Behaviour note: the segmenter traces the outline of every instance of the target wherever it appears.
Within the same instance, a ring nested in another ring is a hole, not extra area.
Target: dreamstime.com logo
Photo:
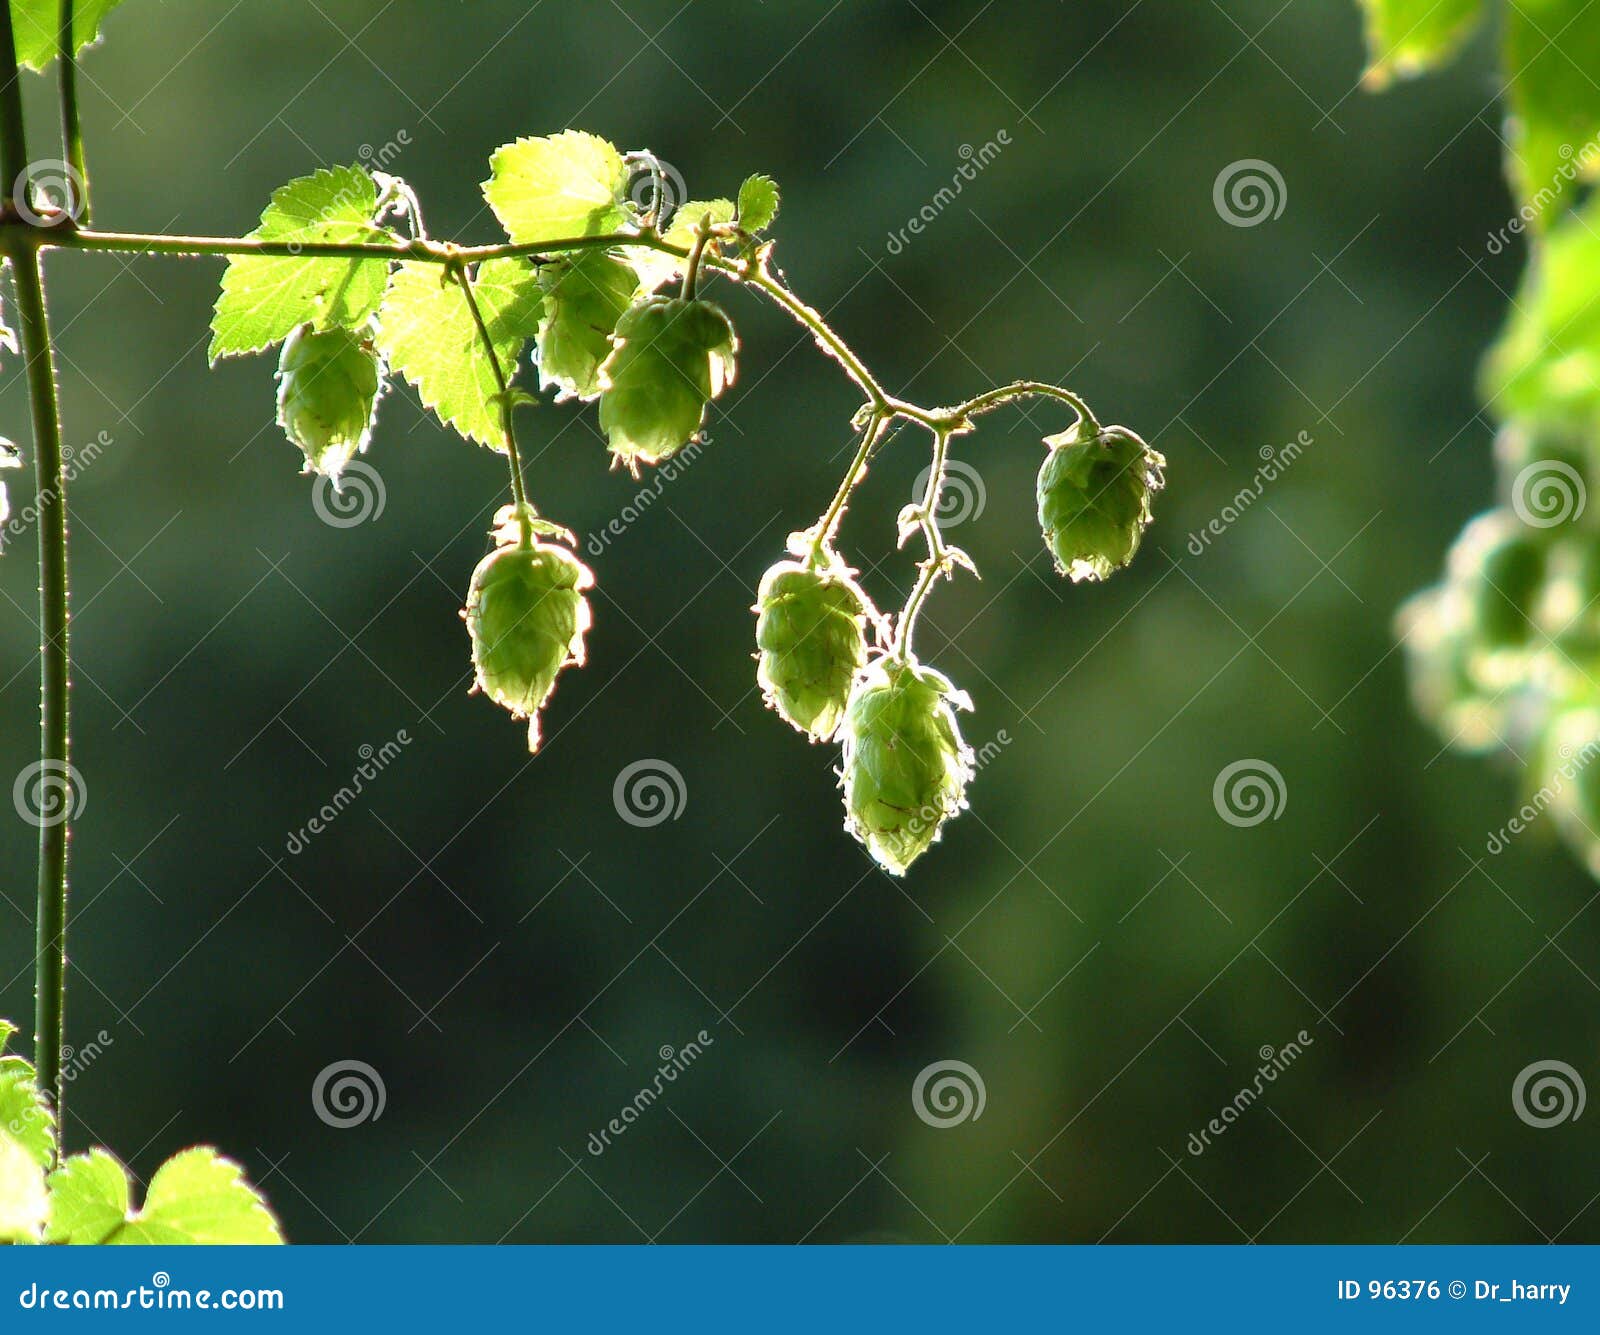
[[[320,519],[329,526],[342,529],[351,528],[380,518],[386,506],[386,487],[377,469],[362,460],[353,460],[345,464],[337,480],[319,474],[313,489],[313,508]]]
[[[1567,781],[1575,778],[1600,755],[1600,739],[1592,739],[1576,750],[1570,743],[1563,743],[1558,750],[1564,761],[1549,778],[1499,830],[1488,835],[1485,847],[1489,855],[1496,856],[1506,849],[1513,838],[1526,831],[1564,792]]]
[[[330,1064],[319,1072],[312,1086],[311,1101],[317,1117],[331,1128],[344,1129],[379,1120],[386,1108],[387,1098],[386,1086],[379,1072],[368,1063],[354,1059],[344,1059]]]
[[[57,760],[33,762],[18,774],[13,787],[13,801],[18,815],[26,822],[39,828],[50,827],[78,817],[86,807],[88,796],[86,784],[80,772],[69,763]]]
[[[710,432],[702,431],[692,438],[676,454],[651,470],[650,482],[638,489],[617,515],[600,528],[588,533],[585,544],[586,549],[594,558],[603,555],[610,543],[620,537],[641,518],[663,493],[666,486],[677,479],[699,456],[712,439]]]
[[[19,1292],[19,1308],[44,1312],[123,1311],[141,1310],[152,1311],[282,1311],[286,1305],[282,1289],[224,1289],[218,1292],[173,1287],[169,1272],[155,1271],[148,1284],[126,1290],[103,1288],[93,1290],[42,1287],[35,1281]]]
[[[1271,763],[1260,759],[1248,758],[1233,762],[1219,772],[1213,786],[1213,803],[1218,815],[1229,824],[1242,829],[1280,818],[1286,806],[1287,788],[1282,773]]]
[[[1529,464],[1519,472],[1512,485],[1511,506],[1522,522],[1536,528],[1552,528],[1581,517],[1586,505],[1586,489],[1582,478],[1572,466],[1560,460],[1540,460]]]
[[[102,1028],[87,1042],[76,1048],[69,1044],[62,1046],[60,1053],[60,1077],[64,1085],[70,1086],[115,1042],[114,1037]],[[18,1114],[0,1127],[0,1131],[8,1132],[13,1139],[23,1139],[34,1124],[46,1119],[50,1116],[45,1103],[27,1099]]]
[[[647,758],[631,763],[618,773],[613,786],[613,801],[617,814],[627,823],[639,828],[649,828],[681,817],[687,805],[687,787],[682,773],[666,760]]]
[[[946,463],[943,490],[934,516],[941,528],[952,528],[981,517],[987,505],[987,492],[983,479],[976,468],[961,459]],[[920,505],[926,493],[932,468],[931,464],[924,468],[914,481],[912,491],[913,505]]]
[[[376,779],[401,753],[412,740],[407,729],[400,728],[393,739],[375,748],[369,743],[362,744],[357,752],[360,763],[349,778],[305,825],[286,836],[285,851],[292,856],[297,856],[308,847],[312,839],[329,828],[347,808],[361,796],[367,785]]]
[[[1568,1122],[1576,1122],[1581,1116],[1586,1103],[1586,1086],[1575,1068],[1560,1060],[1548,1059],[1532,1063],[1521,1070],[1515,1078],[1511,1099],[1517,1117],[1531,1128],[1546,1129]]]
[[[47,159],[29,163],[13,182],[12,201],[18,215],[31,226],[48,228],[77,221],[82,212],[85,191],[82,178],[70,164],[64,161]]]
[[[1315,1040],[1303,1028],[1288,1042],[1276,1049],[1270,1045],[1263,1045],[1258,1052],[1260,1063],[1252,1081],[1241,1088],[1229,1102],[1198,1132],[1191,1132],[1187,1142],[1188,1152],[1195,1157],[1202,1155],[1215,1139],[1220,1138],[1261,1096],[1267,1086],[1273,1083]]]
[[[665,1086],[672,1083],[710,1047],[714,1045],[714,1038],[703,1028],[690,1041],[675,1049],[670,1045],[662,1045],[658,1051],[660,1064],[652,1081],[641,1088],[629,1102],[598,1132],[591,1133],[586,1143],[589,1154],[599,1157],[611,1146],[613,1139],[625,1133],[665,1092]]]
[[[673,165],[645,151],[626,155],[630,172],[625,189],[626,196],[642,215],[654,216],[659,225],[669,219],[678,208],[690,199],[684,175]]]
[[[1265,492],[1267,486],[1280,478],[1315,441],[1308,431],[1302,430],[1290,441],[1281,446],[1262,445],[1258,453],[1262,462],[1247,485],[1239,490],[1206,525],[1190,534],[1186,546],[1191,555],[1198,557],[1206,551],[1212,541],[1226,533]]]
[[[931,1127],[945,1129],[980,1118],[986,1106],[986,1086],[979,1072],[968,1063],[954,1059],[944,1059],[925,1066],[915,1078],[911,1094],[911,1102],[918,1118]]]
[[[992,138],[977,148],[968,143],[961,144],[956,153],[962,161],[947,184],[941,186],[929,200],[898,231],[889,232],[885,248],[890,255],[897,256],[905,249],[912,237],[921,235],[963,191],[966,185],[971,182],[1000,155],[1001,151],[1013,142],[1007,130],[999,129]]]
[[[116,442],[108,431],[102,430],[91,440],[81,445],[64,444],[62,450],[62,480],[64,484],[72,484]],[[0,515],[5,524],[0,530],[0,548],[20,537],[37,521],[42,503],[55,498],[54,490],[47,488],[38,493],[14,513],[7,511]],[[0,460],[0,467],[21,467],[21,458],[19,454],[13,459]]]
[[[1241,159],[1226,165],[1214,180],[1212,204],[1221,219],[1234,227],[1249,228],[1281,217],[1287,204],[1287,187],[1283,176],[1273,164],[1261,159]]]

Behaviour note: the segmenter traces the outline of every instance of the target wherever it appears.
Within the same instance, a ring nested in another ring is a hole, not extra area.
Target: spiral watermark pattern
[[[613,786],[613,802],[618,815],[628,824],[641,828],[649,828],[680,817],[687,805],[687,786],[681,772],[669,762],[660,759],[646,758],[631,763],[618,773]]]
[[[317,1075],[312,1088],[312,1104],[318,1118],[328,1126],[343,1129],[379,1120],[385,1110],[387,1099],[386,1085],[378,1071],[368,1063],[353,1059],[345,1059],[328,1065]]]
[[[944,482],[935,516],[942,528],[950,528],[981,517],[987,505],[986,487],[978,470],[963,460],[954,460],[946,464]],[[913,484],[913,504],[920,504],[929,483],[931,464],[922,470]]]
[[[1587,1102],[1584,1080],[1572,1066],[1559,1060],[1549,1059],[1531,1063],[1518,1073],[1512,1088],[1512,1105],[1517,1117],[1530,1127],[1545,1129],[1567,1122],[1577,1122]]]
[[[31,226],[50,228],[78,220],[83,208],[84,184],[78,172],[66,161],[46,159],[30,163],[18,176],[13,184],[12,202],[19,216]]]
[[[652,216],[662,223],[689,198],[685,178],[674,165],[648,155],[630,157],[631,172],[626,185],[626,196],[641,214]]]
[[[921,1070],[914,1081],[911,1098],[916,1115],[929,1126],[943,1129],[980,1118],[986,1106],[986,1088],[980,1073],[965,1061],[945,1059],[930,1064]]]
[[[86,784],[80,772],[69,763],[57,760],[34,762],[21,771],[14,782],[13,795],[15,810],[24,821],[39,828],[50,827],[78,817],[86,807],[88,795]]]
[[[1234,227],[1247,228],[1281,217],[1287,202],[1287,185],[1281,173],[1272,163],[1254,158],[1235,161],[1225,166],[1215,179],[1213,190],[1213,204],[1221,219]]]
[[[378,471],[371,465],[359,460],[353,460],[345,465],[337,480],[319,474],[313,492],[313,508],[322,521],[332,527],[343,529],[352,528],[381,517],[386,505],[386,488]]]
[[[1219,816],[1230,825],[1246,828],[1279,818],[1286,806],[1287,788],[1282,773],[1266,760],[1247,758],[1230,763],[1219,772],[1213,786],[1213,804]]]
[[[1539,460],[1530,464],[1519,472],[1512,486],[1511,507],[1523,522],[1535,528],[1551,528],[1579,518],[1586,507],[1586,487],[1580,474],[1571,465],[1559,460]]]

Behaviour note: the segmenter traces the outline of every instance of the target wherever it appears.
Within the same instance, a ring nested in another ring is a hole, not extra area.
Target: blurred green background
[[[500,460],[445,433],[401,390],[386,400],[370,455],[386,489],[382,515],[349,530],[323,524],[275,426],[268,359],[205,366],[218,263],[59,255],[49,264],[69,442],[111,441],[74,489],[76,720],[88,801],[76,838],[71,1041],[113,1040],[70,1089],[70,1144],[109,1143],[143,1174],[179,1146],[211,1140],[245,1161],[298,1241],[1600,1241],[1595,1117],[1538,1130],[1512,1108],[1517,1073],[1547,1059],[1599,1078],[1596,887],[1542,829],[1484,854],[1517,802],[1512,776],[1441,751],[1409,709],[1390,619],[1491,490],[1490,435],[1471,385],[1524,256],[1485,248],[1507,218],[1489,37],[1445,75],[1369,97],[1355,6],[1343,3],[714,4],[127,0],[82,68],[99,226],[238,234],[285,179],[394,145],[437,236],[496,238],[477,188],[496,144],[573,125],[658,152],[703,196],[767,170],[784,186],[779,262],[897,391],[945,402],[1017,375],[1065,380],[1168,455],[1170,484],[1136,566],[1104,586],[1070,587],[1052,576],[1032,519],[1032,479],[1056,414],[996,415],[958,448],[982,510],[951,531],[985,573],[939,591],[920,648],[976,697],[966,735],[992,750],[964,815],[902,885],[875,871],[842,830],[830,748],[810,748],[763,709],[753,688],[751,596],[762,571],[825,503],[846,461],[854,395],[790,324],[740,293],[723,293],[746,343],[739,383],[714,410],[711,446],[601,553],[589,666],[562,681],[536,762],[513,723],[467,690],[467,644],[456,613],[504,484]],[[544,406],[523,419],[536,501],[585,536],[619,516],[638,486],[607,468],[592,413]],[[894,604],[912,573],[891,532],[926,454],[909,433],[872,468],[843,538],[880,603]],[[32,531],[0,561],[6,773],[29,763],[36,717]],[[6,820],[0,1013],[29,1017],[33,829]],[[382,1118],[341,1130],[312,1107],[318,1072],[347,1059],[371,1064],[387,1090]],[[613,781],[641,758],[676,767],[688,797],[677,819],[638,829],[617,816]],[[1286,793],[1278,817],[1244,828],[1219,817],[1212,785],[1240,759],[1274,766]],[[984,1082],[983,1116],[935,1128],[912,1105],[918,1072],[957,1059]],[[1240,228],[1213,206],[1219,172],[1261,158],[1283,177],[1282,215]],[[400,729],[413,740],[353,807],[295,857],[285,841]],[[1278,447],[1305,431],[1313,444],[1200,556],[1187,545]],[[715,1041],[601,1156],[585,1144],[702,1028]],[[1302,1029],[1305,1051],[1199,1156],[1188,1143]],[[999,131],[1011,142],[907,245],[888,242]],[[21,372],[7,357],[0,392],[6,433],[28,441]],[[46,82],[28,79],[36,157],[55,129]]]

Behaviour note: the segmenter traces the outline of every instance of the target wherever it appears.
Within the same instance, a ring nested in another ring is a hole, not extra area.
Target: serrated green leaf
[[[391,367],[416,388],[423,403],[464,437],[503,451],[501,413],[494,399],[500,390],[460,285],[435,264],[407,262],[395,269],[379,315],[377,342]],[[514,375],[528,340],[537,334],[544,301],[533,265],[522,259],[494,259],[480,265],[474,279],[474,292],[501,366],[508,379]]]
[[[54,1116],[38,1090],[33,1065],[17,1055],[0,1055],[0,1138],[15,1142],[42,1168],[49,1168],[54,1156]],[[0,1022],[0,1054],[15,1031],[9,1023]]]
[[[47,1237],[51,1242],[81,1245],[95,1245],[106,1241],[125,1223],[129,1212],[129,1184],[123,1166],[105,1150],[96,1149],[70,1157],[48,1179],[50,1210]]]
[[[734,202],[725,198],[689,201],[678,207],[672,216],[670,225],[662,235],[664,241],[687,250],[692,249],[700,222],[709,215],[712,224],[733,222],[737,208]],[[653,292],[669,281],[682,276],[687,264],[686,258],[659,251],[639,248],[628,251],[629,258],[639,276],[642,287],[647,291]]]
[[[1369,85],[1382,88],[1395,76],[1406,77],[1420,73],[1451,59],[1482,19],[1483,0],[1359,0],[1365,13],[1369,64],[1365,77]]]
[[[763,231],[773,223],[779,210],[780,196],[779,188],[773,178],[764,174],[753,174],[745,179],[738,192],[738,221],[745,230],[754,233]]]
[[[733,222],[736,212],[736,204],[725,197],[706,200],[691,200],[680,206],[673,215],[672,222],[663,236],[663,240],[682,247],[692,247],[702,220],[708,217],[712,225]]]
[[[327,258],[240,256],[229,261],[212,322],[211,359],[264,350],[307,323],[318,329],[360,326],[375,313],[383,298],[390,262],[387,258]],[[395,243],[396,234],[372,224],[378,193],[370,175],[358,166],[320,170],[311,176],[299,178],[276,190],[252,237],[260,240],[338,243]]]
[[[39,1094],[33,1067],[19,1056],[0,1056],[0,1243],[30,1243],[41,1239],[46,1212],[44,1179],[53,1157],[53,1117]],[[16,1030],[7,1021],[0,1021],[0,1054]]]
[[[1547,233],[1537,261],[1526,270],[1504,331],[1484,363],[1481,390],[1490,408],[1501,420],[1520,419],[1536,424],[1584,430],[1600,426],[1600,230],[1600,196],[1594,196],[1580,211],[1561,220]]]
[[[35,70],[43,70],[59,53],[61,0],[10,0],[15,46],[19,64]],[[77,0],[73,14],[73,28],[78,51],[97,40],[104,17],[120,4],[122,0]]]
[[[131,1211],[128,1178],[120,1162],[100,1148],[68,1159],[49,1179],[50,1209],[47,1237],[50,1242],[83,1245],[249,1245],[282,1243],[281,1230],[262,1198],[246,1180],[239,1165],[204,1146],[182,1152],[166,1162],[151,1180],[142,1209]]]
[[[513,242],[523,244],[606,233],[628,222],[626,191],[629,173],[621,153],[606,140],[584,132],[569,130],[547,137],[522,138],[497,150],[490,159],[491,178],[482,185],[485,198]]]
[[[1594,142],[1600,134],[1600,91],[1591,72],[1600,68],[1600,10],[1585,0],[1519,0],[1506,8],[1504,65],[1509,83],[1509,171],[1519,196],[1531,208],[1533,225],[1543,227],[1578,198],[1577,179],[1593,177],[1600,157]]]
[[[604,251],[590,250],[568,261],[546,264],[539,276],[546,295],[544,316],[538,332],[538,360],[543,384],[556,386],[562,395],[589,399],[599,394],[597,371],[611,350],[611,336],[621,315],[628,309],[640,283],[633,268]]]
[[[0,1136],[0,1244],[34,1243],[41,1240],[48,1210],[44,1171],[16,1141]]]

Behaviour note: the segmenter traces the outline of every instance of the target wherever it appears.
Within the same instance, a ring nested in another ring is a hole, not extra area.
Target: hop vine
[[[946,542],[938,518],[954,443],[973,433],[982,414],[1025,398],[1050,398],[1073,411],[1069,429],[1046,439],[1036,498],[1043,540],[1061,574],[1099,581],[1131,561],[1149,522],[1165,461],[1127,427],[1105,427],[1071,390],[1022,380],[949,407],[925,407],[890,394],[819,313],[791,292],[773,262],[780,190],[766,175],[749,176],[733,198],[690,201],[673,210],[657,186],[640,203],[628,191],[634,164],[656,162],[648,151],[625,153],[597,135],[570,130],[518,140],[494,152],[483,194],[510,239],[505,245],[459,246],[426,237],[415,195],[404,182],[350,166],[293,181],[275,193],[244,253],[231,253],[213,322],[213,357],[264,350],[281,341],[279,417],[308,470],[332,477],[367,444],[386,381],[399,374],[447,427],[507,456],[511,497],[496,526],[497,545],[473,574],[465,608],[477,689],[528,725],[533,750],[561,672],[584,662],[593,572],[575,555],[571,533],[539,513],[523,478],[514,418],[553,388],[555,402],[594,403],[612,465],[636,475],[700,441],[716,400],[735,381],[743,349],[729,313],[704,289],[755,290],[800,323],[866,398],[855,417],[860,445],[831,502],[762,578],[757,597],[757,680],[767,704],[812,742],[840,744],[847,828],[890,873],[903,874],[965,805],[972,764],[953,712],[972,702],[913,652],[915,624],[938,583],[977,569],[968,554]],[[910,595],[899,612],[879,613],[836,544],[851,495],[898,421],[925,431],[932,451],[924,495],[895,518],[901,546],[919,537],[926,547]]]

